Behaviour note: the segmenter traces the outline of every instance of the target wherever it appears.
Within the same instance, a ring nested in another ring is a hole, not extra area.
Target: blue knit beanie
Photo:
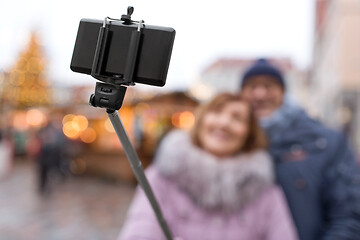
[[[269,75],[275,78],[281,86],[285,89],[285,83],[282,74],[279,69],[269,63],[266,59],[262,58],[258,60],[253,64],[253,65],[246,70],[242,78],[241,82],[241,86],[245,86],[244,85],[251,77],[261,75]]]

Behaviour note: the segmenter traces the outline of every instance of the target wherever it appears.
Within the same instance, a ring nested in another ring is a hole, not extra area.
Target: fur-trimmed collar
[[[263,128],[266,132],[271,141],[271,142],[280,137],[281,138],[283,131],[289,127],[293,123],[295,119],[298,119],[301,115],[305,114],[304,110],[299,106],[291,96],[285,95],[282,106],[280,107],[269,116],[260,119],[260,123]]]
[[[258,196],[259,193],[273,183],[273,172],[271,159],[265,151],[258,151],[247,154],[240,154],[230,158],[219,159],[199,148],[193,144],[188,133],[184,131],[176,130],[169,133],[162,141],[157,152],[155,159],[155,165],[164,176],[172,180],[183,190],[187,193],[200,205],[206,208],[215,209],[232,210],[241,208],[247,203]]]

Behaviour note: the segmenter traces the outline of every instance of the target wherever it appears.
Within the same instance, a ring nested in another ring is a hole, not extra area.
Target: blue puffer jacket
[[[275,161],[277,181],[282,186],[288,201],[301,240],[355,240],[360,239],[360,171],[345,137],[341,134],[327,128],[320,123],[308,117],[303,110],[297,112],[288,120],[288,124],[282,125],[281,130],[273,131],[270,128],[266,129],[270,142],[269,150]]]

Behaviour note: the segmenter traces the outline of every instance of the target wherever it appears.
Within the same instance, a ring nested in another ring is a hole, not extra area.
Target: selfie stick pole
[[[169,240],[173,239],[171,233],[163,216],[160,208],[158,204],[150,186],[144,173],[141,161],[139,160],[138,156],[131,143],[126,132],[119,116],[118,112],[113,110],[107,110],[108,116],[123,147],[127,157],[129,161],[136,178],[139,183],[144,191],[156,215],[158,221],[167,239]]]
[[[141,31],[144,26],[142,20],[138,22],[138,29],[132,32],[127,59],[124,75],[122,76],[110,76],[106,75],[104,70],[105,66],[106,50],[110,41],[110,31],[109,27],[110,21],[120,21],[116,19],[105,18],[104,24],[100,29],[92,69],[91,76],[103,82],[96,82],[95,93],[91,95],[89,103],[91,106],[105,108],[109,118],[122,145],[128,159],[133,172],[139,184],[144,191],[154,211],[154,212],[167,240],[172,240],[172,234],[163,216],[159,205],[154,195],[150,185],[145,175],[144,170],[136,152],[129,139],[125,129],[122,123],[117,110],[121,108],[126,91],[126,86],[131,86],[136,84],[133,81],[133,76],[137,58],[141,37]],[[122,16],[121,20],[126,24],[130,24],[134,22],[130,17],[133,11],[133,7],[128,7],[128,14]]]

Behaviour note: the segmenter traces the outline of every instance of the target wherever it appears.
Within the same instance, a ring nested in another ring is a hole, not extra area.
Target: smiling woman
[[[249,106],[240,95],[224,93],[217,96],[213,100],[199,108],[197,114],[197,119],[194,127],[191,132],[192,138],[195,144],[218,157],[227,157],[239,153],[240,151],[247,152],[253,151],[255,149],[265,148],[266,144],[265,136],[257,124],[253,112],[249,110]]]
[[[159,146],[153,163],[147,168],[146,173],[152,188],[175,239],[204,239],[211,240],[226,239],[230,240],[243,239],[293,240],[297,239],[293,224],[282,191],[273,182],[273,172],[271,160],[265,149],[265,139],[258,126],[253,113],[241,96],[225,93],[217,96],[212,100],[199,107],[196,116],[196,121],[190,133],[183,130],[173,130],[164,137]],[[140,239],[164,239],[154,214],[142,189],[138,188],[120,236],[119,240]]]

